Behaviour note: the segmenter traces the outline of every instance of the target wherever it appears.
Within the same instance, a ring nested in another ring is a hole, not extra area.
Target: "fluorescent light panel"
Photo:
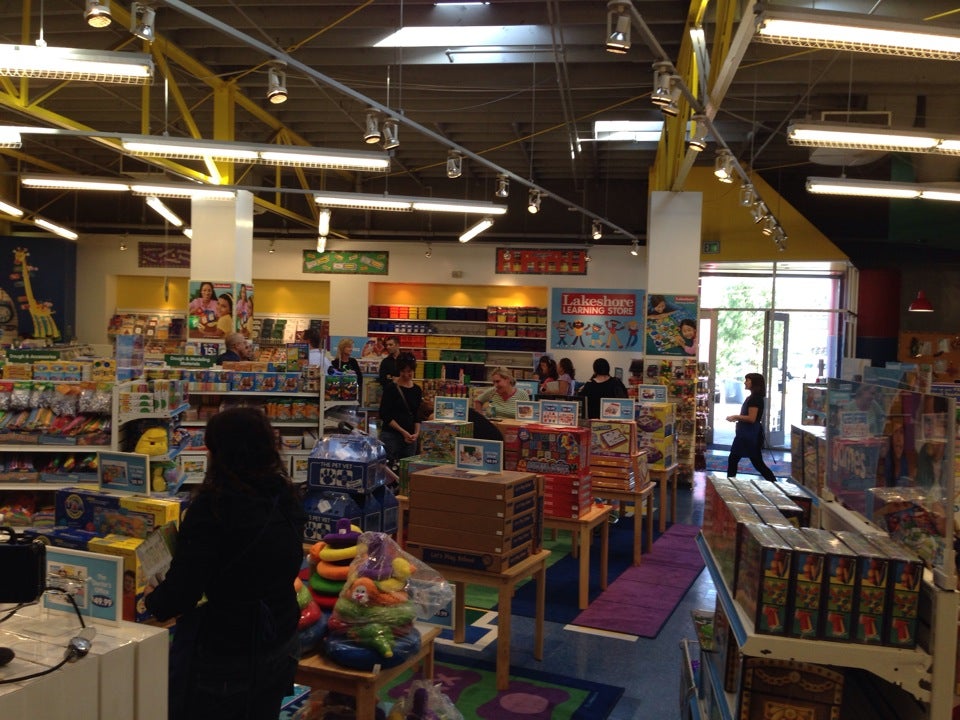
[[[787,138],[790,144],[801,146],[876,150],[894,152],[914,152],[939,151],[942,142],[948,142],[947,152],[960,151],[960,139],[947,140],[929,132],[891,130],[874,126],[837,123],[793,123],[788,127]]]
[[[384,153],[369,151],[355,151],[314,148],[303,146],[260,145],[252,143],[214,141],[185,138],[171,138],[159,136],[121,136],[121,142],[125,151],[141,157],[158,157],[188,159],[210,159],[235,162],[261,162],[274,165],[327,168],[362,171],[388,171],[390,164],[389,156]]]
[[[960,202],[960,187],[914,183],[855,180],[843,178],[808,177],[806,185],[808,192],[816,194],[903,199],[922,199]]]
[[[13,149],[20,148],[22,144],[21,134],[17,128],[9,126],[0,126],[0,148],[11,148]]]
[[[67,48],[0,44],[0,76],[126,84],[147,84],[151,82],[154,70],[153,60],[147,54]]]
[[[843,50],[928,59],[960,60],[960,32],[954,29],[921,24],[900,23],[863,15],[806,9],[786,10],[767,8],[759,14],[755,39],[760,42],[782,45]]]
[[[663,126],[663,121],[632,121],[623,120],[619,121],[594,121],[594,140],[599,142],[610,141],[623,141],[657,143],[661,137]]]
[[[112,192],[125,192],[130,190],[130,185],[125,182],[106,178],[88,177],[73,177],[53,175],[31,175],[23,174],[20,179],[23,186],[32,188],[66,190],[82,190]]]
[[[335,192],[316,193],[314,199],[316,204],[326,207],[336,207],[403,212],[415,210],[433,212],[442,212],[493,215],[501,215],[506,213],[507,207],[479,201],[474,202],[449,199],[435,199],[399,196]]]
[[[545,35],[546,27],[535,25],[459,25],[441,26],[410,26],[404,27],[376,43],[373,47],[431,47],[436,48],[494,46],[535,45],[549,38]]]
[[[492,226],[493,222],[492,218],[486,217],[481,220],[461,234],[459,238],[459,242],[466,243]]]
[[[76,241],[79,237],[77,233],[64,227],[38,216],[36,216],[32,219],[34,224],[55,234],[66,239]]]
[[[171,209],[156,196],[151,196],[146,199],[146,204],[170,223],[176,227],[181,228],[184,224],[183,220]]]
[[[6,215],[18,218],[22,217],[24,214],[23,210],[13,205],[0,200],[0,213],[6,214]]]

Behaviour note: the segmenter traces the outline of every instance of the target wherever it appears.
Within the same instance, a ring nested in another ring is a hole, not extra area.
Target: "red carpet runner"
[[[623,572],[609,587],[571,622],[576,625],[651,638],[655,638],[690,586],[705,566],[695,543],[699,528],[691,525],[675,524],[653,543],[652,552],[644,555],[640,566],[632,566]]]

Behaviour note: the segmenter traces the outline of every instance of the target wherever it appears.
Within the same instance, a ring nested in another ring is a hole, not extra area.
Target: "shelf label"
[[[455,447],[456,467],[461,470],[484,473],[503,473],[503,442],[497,441],[472,438],[459,438],[455,438]]]
[[[541,409],[541,422],[546,425],[563,426],[578,426],[580,402],[544,400],[540,401]]]
[[[216,358],[209,356],[202,356],[190,354],[165,354],[164,359],[167,365],[171,367],[202,369],[212,368],[215,364]]]
[[[615,398],[601,398],[600,405],[600,418],[606,420],[634,420],[635,405],[634,401],[629,399]]]
[[[148,479],[149,472],[149,456],[140,454],[100,451],[99,455],[98,468],[98,482],[101,490],[106,490],[151,495]]]
[[[651,402],[662,403],[667,402],[667,387],[664,385],[654,385],[642,384],[637,387],[637,397],[642,402]]]
[[[52,546],[46,548],[48,585],[70,591],[79,612],[86,617],[118,624],[122,618],[123,600],[123,577],[124,561],[122,557]],[[43,604],[45,608],[73,615],[75,611],[67,596],[56,593],[43,593]]]
[[[541,422],[541,405],[540,401],[517,401],[516,419],[531,422]]]
[[[456,397],[445,397],[437,396],[434,401],[434,420],[449,421],[468,421],[468,399]]]

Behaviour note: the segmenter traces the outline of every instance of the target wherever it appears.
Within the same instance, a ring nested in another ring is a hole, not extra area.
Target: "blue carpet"
[[[546,621],[568,624],[579,615],[579,561],[568,554],[548,568],[546,575],[546,595],[548,599],[545,610]],[[626,569],[632,566],[634,517],[625,517],[609,527],[608,585],[613,583]],[[527,582],[518,588],[512,602],[512,614],[528,617],[535,617],[535,583]],[[591,542],[589,597],[591,602],[602,593],[600,586],[600,539],[596,535]],[[645,534],[641,543],[644,552],[648,551]],[[654,529],[654,541],[659,536],[656,523]]]

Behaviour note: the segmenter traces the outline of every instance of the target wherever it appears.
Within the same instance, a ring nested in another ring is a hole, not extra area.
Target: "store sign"
[[[167,365],[171,367],[194,369],[206,369],[215,366],[215,358],[210,356],[204,356],[180,354],[165,354],[164,359]]]
[[[389,253],[384,251],[373,252],[331,251],[320,253],[314,251],[304,250],[303,255],[303,273],[351,274],[356,275],[388,275]]]
[[[643,326],[645,292],[641,289],[608,290],[583,288],[573,289],[554,288],[552,292],[550,314],[552,325],[549,336],[551,349],[620,350],[641,351],[640,336]]]
[[[60,360],[61,356],[59,351],[55,350],[27,349],[9,349],[6,353],[8,361],[14,363],[27,363]]]
[[[586,275],[588,266],[586,250],[522,250],[502,247],[496,249],[496,257],[495,268],[497,274],[573,275]]]

